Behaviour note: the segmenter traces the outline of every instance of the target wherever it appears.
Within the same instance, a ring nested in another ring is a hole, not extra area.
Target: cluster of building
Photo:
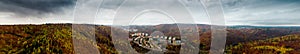
[[[179,45],[181,44],[181,40],[179,38],[171,36],[162,36],[158,35],[156,36],[152,36],[147,33],[132,33],[134,34],[130,34],[131,38],[131,42],[132,41],[142,47],[147,48],[160,48],[162,47],[158,44],[168,44],[175,45]]]

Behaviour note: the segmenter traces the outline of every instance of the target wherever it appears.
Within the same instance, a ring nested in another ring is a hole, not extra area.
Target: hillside
[[[111,28],[116,28],[118,27],[103,26],[99,25],[79,24],[46,24],[42,25],[0,25],[0,54],[10,54],[14,53],[25,54],[37,53],[41,54],[56,53],[72,54],[77,53],[89,53],[93,52],[103,54],[111,54],[132,53],[132,50],[127,50],[124,52],[116,51],[113,43],[112,44]],[[292,53],[299,54],[299,43],[300,27],[256,27],[239,26],[235,27],[227,27],[226,53],[239,54],[245,53],[249,54],[256,53],[288,53],[288,54]],[[209,53],[211,38],[211,31],[210,25],[205,25],[199,24],[198,26],[197,24],[199,35],[192,35],[188,38],[195,38],[193,37],[198,36],[201,38],[198,40],[192,40],[186,44],[189,44],[193,47],[193,44],[199,44],[200,53],[204,53],[205,54]],[[143,32],[151,34],[154,31],[159,31],[163,33],[167,36],[180,37],[180,32],[176,24],[160,24],[162,25],[146,26],[133,26],[129,27],[139,30],[135,32]],[[135,44],[130,43],[129,45],[125,42],[121,40],[116,41],[118,42],[114,42],[116,45],[127,46],[132,46],[137,52],[142,53],[148,53],[149,49],[142,48]],[[166,48],[176,52],[171,52],[167,51],[163,53],[179,53],[179,50],[192,50],[190,49],[180,49],[181,46],[168,45]],[[119,28],[115,32],[120,34],[120,35],[128,33],[125,29]],[[184,31],[194,31],[191,26],[186,26],[181,29],[187,29]],[[119,37],[120,38],[129,37],[124,35]],[[129,47],[121,47],[124,49],[131,48]],[[96,49],[99,52],[95,52]]]
[[[22,54],[41,53],[43,54],[48,53],[67,53],[67,54],[71,53],[75,53],[74,50],[72,38],[72,35],[76,35],[77,34],[79,36],[76,36],[78,42],[76,43],[86,44],[82,47],[80,46],[76,48],[81,49],[86,49],[98,47],[97,49],[101,52],[98,53],[116,53],[112,43],[110,42],[111,40],[109,34],[110,34],[109,27],[103,26],[98,26],[94,28],[98,29],[94,32],[98,32],[95,35],[96,41],[97,39],[97,44],[92,45],[91,41],[88,37],[92,35],[88,33],[90,32],[76,32],[76,30],[73,30],[76,33],[72,33],[72,24],[49,24],[47,25],[10,25],[0,26],[0,54],[7,54],[18,53]],[[95,26],[87,25],[78,25],[78,28],[82,28],[93,27]],[[88,53],[87,49],[80,52],[83,52]],[[88,46],[87,47],[86,45],[90,45]]]
[[[227,28],[227,34],[226,47],[235,46],[241,43],[247,42],[251,42],[253,41],[270,39],[272,38],[285,36],[286,35],[296,34],[300,34],[300,28],[298,27],[270,27],[252,26],[232,26]],[[209,53],[210,46],[211,42],[211,30],[210,25],[203,25],[199,24],[198,26],[197,24],[200,39],[198,40],[192,40],[193,42],[188,43],[191,44],[200,43],[200,48],[199,46],[200,52],[198,53],[202,53],[206,54]],[[134,26],[134,28],[140,30],[137,32],[150,32],[150,33],[154,31],[160,31],[166,35],[169,36],[176,36],[180,35],[178,28],[179,27],[175,24],[160,24],[162,25],[150,26]],[[192,27],[185,27],[180,29],[186,29],[189,31],[194,31],[188,29]],[[287,45],[292,45],[295,43],[284,43]],[[194,36],[196,35],[191,35]],[[240,50],[235,50],[238,51]],[[298,41],[297,39],[296,41]]]
[[[238,45],[232,46],[228,46],[227,49],[227,53],[238,54],[244,54],[242,53],[251,54],[260,54],[258,53],[265,54],[299,54],[300,52],[300,46],[299,48],[300,42],[300,36],[299,34],[297,35],[289,35],[278,37],[268,39],[264,40],[260,40],[248,42],[240,43]]]

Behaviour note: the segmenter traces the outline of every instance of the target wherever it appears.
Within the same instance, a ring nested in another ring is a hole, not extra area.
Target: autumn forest
[[[79,24],[45,24],[41,25],[0,25],[0,54],[49,54],[55,53],[56,54],[70,54],[79,53],[74,48],[78,49],[83,50],[82,53],[86,53],[91,52],[88,50],[98,50],[97,54],[121,54],[126,53],[130,54],[130,51],[124,52],[117,51],[112,41],[111,28],[119,28],[118,33],[124,33],[129,32],[122,27],[115,27],[107,25],[101,25]],[[292,26],[288,27],[283,26],[279,27],[265,26],[227,26],[227,33],[226,48],[224,53],[229,54],[300,54],[300,27]],[[211,41],[211,25],[197,24],[197,28],[200,35],[193,35],[201,38],[198,40],[192,40],[189,44],[199,43],[199,54],[208,54],[210,49]],[[137,30],[134,32],[141,32],[150,33],[150,34],[154,31],[161,31],[164,35],[168,36],[181,37],[179,32],[177,24],[159,24],[161,25],[137,26],[128,26]],[[124,44],[124,42],[120,41],[116,43],[119,45],[131,46],[139,53],[146,53],[150,50],[141,47],[133,43],[129,45]],[[166,51],[162,53],[169,54],[175,54],[179,53],[181,46],[173,45],[167,45],[166,49],[170,50],[172,51]],[[93,31],[84,29],[89,28],[95,29]],[[77,47],[73,47],[75,43]],[[191,28],[189,27],[185,27],[186,29]],[[128,37],[127,35],[123,37]],[[76,43],[80,43],[81,44],[76,44]]]

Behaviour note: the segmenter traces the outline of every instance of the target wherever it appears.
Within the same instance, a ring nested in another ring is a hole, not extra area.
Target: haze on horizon
[[[247,25],[268,26],[300,26],[300,0],[221,0],[225,17],[226,25]],[[75,23],[73,15],[75,5],[77,0],[0,0],[0,25],[13,24],[33,24],[54,23]],[[99,9],[99,14],[94,18],[85,18],[83,19],[81,23],[93,24],[106,25],[113,25],[113,18],[116,13],[118,8],[124,0],[103,0],[102,4]],[[210,20],[205,11],[200,1],[198,0],[180,0],[183,4],[190,12],[195,22],[194,24],[210,24]],[[150,12],[137,17],[136,21],[133,21],[132,25],[150,25],[165,24],[182,23],[186,22],[175,22],[166,16],[158,13],[152,13]],[[169,3],[157,3],[152,5],[148,5],[144,3],[152,2],[154,0],[136,0],[136,2],[128,2],[136,5],[123,5],[129,8],[129,6],[136,6],[140,7],[155,6],[166,5],[179,4],[173,2],[176,0],[164,0],[164,2],[171,2]],[[86,6],[89,8],[94,8],[98,6],[95,2],[95,6]],[[94,19],[94,22],[86,21],[84,19]],[[90,0],[86,2],[92,2],[97,0]],[[126,20],[132,20],[130,19],[123,19]],[[133,7],[132,10],[136,10]],[[93,12],[95,11],[90,11]]]

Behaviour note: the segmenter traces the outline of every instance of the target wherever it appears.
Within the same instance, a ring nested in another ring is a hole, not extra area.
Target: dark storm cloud
[[[18,16],[30,16],[41,15],[47,13],[53,13],[60,12],[62,9],[62,7],[68,7],[73,6],[76,2],[76,0],[0,0],[0,12],[11,12],[17,15]]]

